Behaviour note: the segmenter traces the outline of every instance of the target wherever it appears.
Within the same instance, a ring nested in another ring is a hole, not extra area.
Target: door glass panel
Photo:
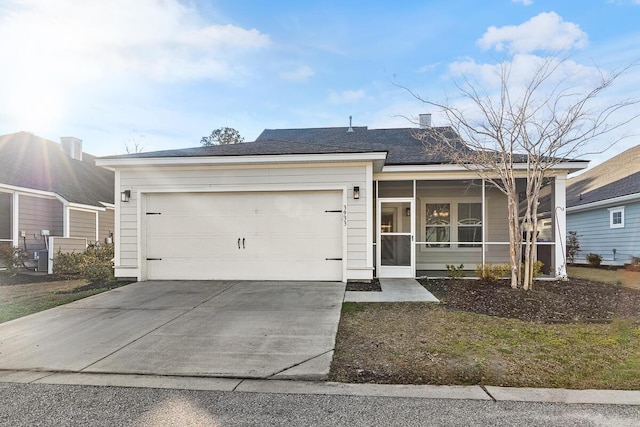
[[[381,266],[411,266],[411,235],[383,235],[381,238]]]
[[[392,202],[387,203],[383,202],[381,209],[381,233],[411,233],[411,204],[407,202],[391,203]]]

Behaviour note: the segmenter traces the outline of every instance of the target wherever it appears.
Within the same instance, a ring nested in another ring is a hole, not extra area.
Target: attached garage
[[[146,277],[150,280],[185,279],[190,280],[306,280],[343,281],[343,232],[345,217],[343,191],[265,191],[261,192],[200,192],[148,193],[144,195],[142,218],[142,265],[146,267]]]

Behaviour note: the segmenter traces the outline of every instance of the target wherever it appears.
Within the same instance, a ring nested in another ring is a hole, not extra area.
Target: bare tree
[[[215,130],[208,136],[202,137],[201,142],[202,146],[223,145],[241,143],[245,140],[236,129],[228,127],[222,127]]]
[[[557,57],[542,58],[523,85],[514,84],[514,80],[521,80],[522,76],[513,77],[511,62],[503,62],[496,68],[499,87],[492,95],[482,84],[466,78],[457,86],[464,100],[470,107],[466,109],[426,99],[407,89],[416,98],[441,110],[460,137],[455,139],[429,128],[420,131],[417,137],[435,139],[443,154],[453,162],[469,170],[499,189],[506,195],[508,203],[508,223],[510,243],[511,287],[528,289],[532,287],[535,264],[538,206],[541,188],[551,175],[552,168],[562,162],[584,153],[587,143],[622,127],[638,116],[638,113],[613,122],[613,116],[625,108],[637,104],[639,100],[626,100],[598,106],[595,101],[604,90],[609,88],[628,68],[609,73],[598,72],[597,81],[586,90],[578,89],[572,75],[564,74],[568,60]],[[526,183],[523,200],[519,199],[517,178],[524,178]],[[597,152],[602,152],[622,138],[618,137]],[[522,266],[523,249],[524,253],[524,270]]]
[[[142,152],[144,148],[142,141],[144,139],[144,135],[139,134],[137,135],[131,133],[127,138],[124,143],[125,150],[127,154],[133,154]]]

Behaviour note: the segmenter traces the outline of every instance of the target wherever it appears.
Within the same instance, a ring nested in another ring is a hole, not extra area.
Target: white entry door
[[[343,211],[341,191],[309,191],[305,192],[206,193],[168,193],[150,194],[146,195],[145,230],[145,251],[143,255],[148,279],[162,280],[173,279],[210,280],[214,279],[237,280],[310,280],[341,281],[343,276]]]
[[[379,199],[377,206],[377,227],[378,231],[377,242],[377,277],[396,278],[415,277],[415,249],[414,238],[415,232],[414,209],[414,203],[413,199],[396,198],[398,199]]]

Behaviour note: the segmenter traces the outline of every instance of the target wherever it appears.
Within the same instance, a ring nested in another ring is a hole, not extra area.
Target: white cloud
[[[533,4],[533,0],[512,0],[513,3],[520,3],[526,6]]]
[[[361,89],[357,90],[347,90],[342,92],[338,92],[331,90],[329,98],[331,103],[338,104],[351,104],[356,103],[362,99],[364,99],[366,95],[364,90]]]
[[[486,50],[493,48],[498,51],[507,50],[512,53],[529,53],[537,51],[560,51],[575,48],[584,48],[588,42],[587,34],[579,28],[577,24],[566,22],[556,12],[540,13],[540,14],[517,26],[490,27],[478,42],[481,47]]]
[[[0,106],[14,126],[36,130],[45,125],[59,120],[89,95],[106,94],[110,96],[119,89],[127,97],[132,89],[139,91],[143,85],[152,94],[151,84],[199,80],[237,80],[248,74],[246,62],[255,51],[270,46],[270,37],[254,29],[246,29],[231,25],[212,25],[203,21],[197,10],[176,0],[155,1],[151,0],[111,0],[107,2],[82,2],[71,0],[8,0],[0,10],[0,41],[0,53],[4,66],[0,68],[0,91],[3,95]]]
[[[280,74],[281,78],[285,80],[296,81],[306,81],[310,78],[315,75],[314,70],[310,67],[306,65],[303,65],[293,70],[283,72]]]

